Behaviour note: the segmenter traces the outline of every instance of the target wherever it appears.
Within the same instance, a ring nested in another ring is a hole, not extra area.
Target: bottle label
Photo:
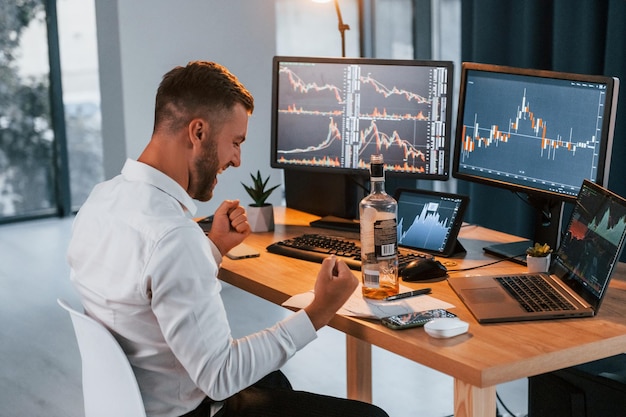
[[[374,237],[374,223],[376,219],[377,212],[374,208],[370,207],[365,207],[362,211],[360,217],[360,229],[361,241],[362,255],[374,254],[375,250]]]
[[[373,268],[371,264],[363,270],[363,281],[364,287],[369,288],[378,288],[380,283],[378,265],[374,263]]]
[[[374,233],[375,255],[378,258],[386,258],[396,256],[397,250],[397,229],[396,218],[389,219],[377,220],[374,224]]]

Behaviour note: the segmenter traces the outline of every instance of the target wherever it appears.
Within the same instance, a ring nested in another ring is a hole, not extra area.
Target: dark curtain
[[[622,84],[619,100],[608,189],[626,197],[626,129],[626,43],[626,0],[462,0],[462,60],[467,61],[568,72],[614,76],[619,78]],[[528,238],[532,237],[534,213],[518,196],[508,191],[479,184],[459,181],[458,192],[470,195],[471,205],[465,217],[466,221]]]

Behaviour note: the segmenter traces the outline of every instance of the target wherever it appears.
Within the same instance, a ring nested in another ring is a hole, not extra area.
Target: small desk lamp
[[[341,37],[342,49],[342,57],[346,57],[345,50],[345,31],[350,29],[350,26],[344,23],[343,21],[341,12],[338,0],[334,0],[334,3],[338,19],[338,29],[340,33]],[[314,2],[321,3],[327,3],[332,0],[313,0]]]

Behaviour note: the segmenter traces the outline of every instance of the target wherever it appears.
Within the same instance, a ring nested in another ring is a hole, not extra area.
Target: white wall
[[[281,171],[269,167],[270,141],[271,61],[275,51],[275,23],[274,2],[264,0],[96,0],[100,77],[102,101],[103,139],[105,174],[107,179],[117,175],[126,158],[137,158],[149,140],[153,125],[154,97],[162,75],[177,65],[183,65],[192,60],[213,60],[229,68],[251,92],[255,98],[255,110],[250,120],[247,139],[242,150],[242,166],[237,169],[231,168],[221,175],[212,201],[199,205],[198,215],[210,214],[222,200],[238,198],[245,204],[252,202],[239,182],[249,182],[249,174],[260,169],[263,176],[271,175],[270,186],[281,182]],[[281,192],[274,192],[269,202],[280,204]]]

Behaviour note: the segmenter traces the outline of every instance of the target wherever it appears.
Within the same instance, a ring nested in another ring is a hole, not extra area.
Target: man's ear
[[[190,139],[202,141],[206,137],[208,130],[208,126],[207,122],[199,118],[191,120],[188,126],[188,132]]]

